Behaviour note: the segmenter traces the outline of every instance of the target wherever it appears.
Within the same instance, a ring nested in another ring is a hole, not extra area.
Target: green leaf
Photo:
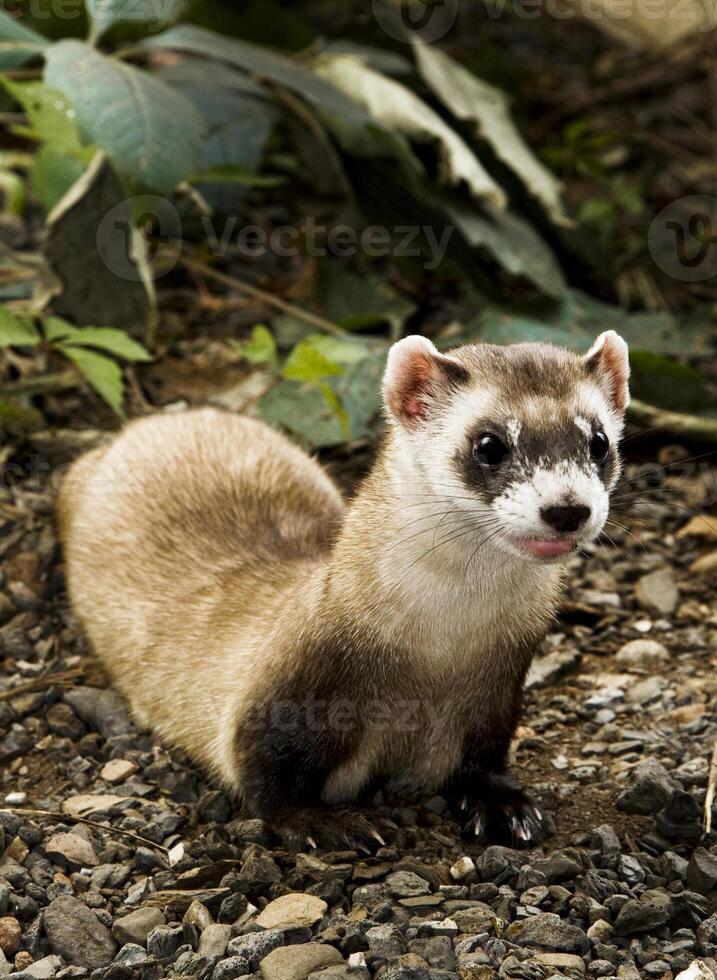
[[[81,131],[87,140],[103,148],[119,174],[131,184],[138,184],[162,193],[169,193],[185,178],[196,171],[201,159],[202,121],[193,104],[179,93],[148,73],[97,52],[84,43],[74,40],[63,40],[51,46],[46,53],[45,78],[48,85],[61,91],[73,102]]]
[[[441,156],[441,178],[446,183],[459,186],[464,184],[475,199],[489,201],[497,208],[503,209],[507,202],[505,193],[485,169],[474,153],[459,135],[425,102],[406,86],[370,68],[359,58],[349,55],[335,55],[321,58],[317,65],[317,71],[323,79],[331,82],[345,94],[359,101],[380,128],[394,130],[419,143],[431,142],[438,146]]]
[[[358,103],[345,95],[295,59],[260,46],[222,35],[194,25],[183,24],[144,41],[142,46],[154,49],[170,49],[184,51],[231,64],[253,75],[274,81],[294,91],[315,106],[335,116],[343,118],[348,125],[364,127],[370,122],[370,117]]]
[[[337,445],[346,440],[340,424],[326,401],[325,397],[316,385],[287,380],[270,390],[258,400],[257,407],[264,421],[276,427],[287,431],[304,442],[311,448],[320,448]]]
[[[156,30],[161,30],[178,19],[185,11],[187,7],[185,0],[85,0],[88,12],[91,18],[90,42],[95,43],[115,24],[126,22],[138,23]]]
[[[34,346],[39,343],[40,338],[31,321],[17,316],[5,307],[0,306],[0,347],[23,346]]]
[[[66,341],[73,345],[97,348],[132,362],[151,360],[151,357],[144,347],[121,329],[105,327],[77,327],[58,317],[50,316],[43,321],[46,339],[58,343]]]
[[[487,141],[499,159],[516,173],[528,189],[542,204],[554,222],[560,225],[571,225],[564,212],[561,200],[562,184],[534,155],[523,139],[512,120],[505,94],[474,75],[435,46],[414,40],[414,50],[419,71],[425,81],[457,119],[472,124],[481,138]]]
[[[15,215],[22,215],[25,205],[25,185],[23,179],[17,174],[11,170],[4,170],[0,169],[0,192],[4,199],[4,206],[7,211]]]
[[[257,403],[261,415],[269,423],[291,432],[314,449],[338,445],[349,438],[356,439],[374,435],[381,418],[381,404],[380,383],[385,366],[385,344],[381,349],[346,367],[343,374],[318,383],[310,384],[287,380],[269,390]],[[325,386],[334,392],[337,401],[328,402]],[[345,425],[344,410],[349,422],[348,435]]]
[[[182,24],[142,42],[142,46],[153,49],[168,49],[187,52],[233,66],[257,78],[269,80],[293,91],[312,106],[345,149],[359,156],[372,157],[395,157],[409,180],[424,170],[405,137],[391,125],[383,128],[351,92],[346,93],[319,75],[320,65],[314,64],[314,70],[292,57],[255,44],[228,37],[191,24]]]
[[[45,422],[41,412],[30,406],[0,399],[0,431],[5,430],[15,433],[27,433],[45,427]]]
[[[161,72],[161,79],[193,103],[204,122],[206,131],[202,144],[202,157],[198,172],[189,178],[203,184],[238,184],[256,186],[276,186],[276,180],[257,177],[256,172],[260,165],[267,142],[279,117],[277,108],[262,86],[228,65],[203,59],[185,59],[177,64],[169,66]]]
[[[278,367],[278,357],[275,339],[270,330],[265,325],[258,325],[253,328],[250,340],[243,342],[236,342],[234,346],[242,355],[245,360],[252,364],[265,364],[275,368]]]
[[[674,411],[681,411],[700,414],[715,407],[716,401],[714,395],[709,392],[705,376],[698,370],[688,365],[680,364],[669,358],[647,351],[630,351],[631,372],[630,389],[634,397],[659,407]]]
[[[2,83],[12,96],[24,109],[36,137],[52,144],[56,150],[71,153],[83,150],[75,112],[72,105],[61,91],[52,89],[40,81],[22,82],[14,81],[8,78],[1,78]]]
[[[551,249],[534,228],[514,213],[491,208],[486,204],[486,214],[482,214],[470,206],[459,208],[451,203],[444,206],[444,212],[454,223],[470,246],[486,248],[506,271],[515,276],[523,276],[548,295],[557,297],[565,290],[566,284],[562,271]]]
[[[21,23],[19,19],[0,9],[0,70],[7,70],[19,66],[31,58],[42,53],[49,43],[48,39]]]
[[[339,366],[347,367],[361,361],[372,353],[372,349],[367,342],[359,338],[349,337],[345,338],[323,334],[313,334],[307,336],[304,341],[309,341],[314,351],[322,356],[328,361]]]
[[[478,337],[486,342],[504,344],[525,341],[545,341],[587,350],[600,332],[613,328],[623,337],[632,349],[677,356],[714,356],[714,329],[710,315],[676,317],[669,313],[630,313],[619,307],[597,300],[578,290],[567,290],[557,301],[543,299],[499,306],[487,305],[461,338],[468,342]]]
[[[349,415],[338,394],[326,383],[320,383],[318,386],[330,410],[340,425],[343,438],[347,440],[350,439],[351,431]]]
[[[335,262],[325,260],[319,263],[318,291],[323,311],[328,318],[348,330],[358,331],[375,328],[386,323],[390,324],[393,336],[400,336],[404,322],[415,310],[415,304],[400,294],[387,282],[372,274],[359,275]]]
[[[84,348],[67,345],[62,347],[63,354],[73,362],[89,383],[107,403],[119,416],[123,415],[122,406],[124,390],[123,376],[120,367],[112,360],[102,355]]]
[[[245,168],[231,165],[223,165],[203,170],[189,178],[193,183],[212,184],[238,184],[245,187],[271,189],[285,185],[287,181],[285,177],[255,174]]]
[[[29,176],[30,188],[35,197],[48,213],[80,177],[91,160],[94,150],[90,147],[86,148],[88,157],[69,155],[56,150],[47,143],[39,149],[34,158]]]
[[[281,372],[285,378],[313,383],[317,383],[328,377],[338,376],[344,373],[344,367],[335,361],[327,357],[321,350],[321,344],[316,342],[316,335],[310,335],[299,342],[290,353]]]

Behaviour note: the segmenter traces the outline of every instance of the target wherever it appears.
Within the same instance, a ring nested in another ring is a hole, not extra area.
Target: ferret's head
[[[383,386],[386,409],[392,425],[397,478],[412,501],[436,506],[436,512],[456,514],[469,530],[474,517],[475,539],[491,537],[495,545],[510,553],[540,562],[558,560],[598,536],[608,515],[609,494],[620,472],[618,449],[628,399],[628,345],[612,330],[601,334],[584,357],[548,344],[520,344],[504,347],[485,344],[469,345],[441,354],[424,336],[410,336],[398,342],[390,350]]]

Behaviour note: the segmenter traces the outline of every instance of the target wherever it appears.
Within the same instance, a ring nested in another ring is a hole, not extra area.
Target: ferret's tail
[[[57,524],[60,540],[64,544],[69,534],[73,518],[77,511],[79,503],[89,480],[106,453],[109,447],[104,445],[85,453],[72,464],[62,481],[57,494],[56,507]]]

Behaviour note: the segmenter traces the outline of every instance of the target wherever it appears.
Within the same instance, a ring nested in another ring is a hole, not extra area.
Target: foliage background
[[[714,34],[702,32],[665,51],[626,49],[574,16],[556,16],[556,6],[466,1],[433,44],[404,27],[397,4],[262,0],[184,4],[177,0],[33,0],[0,10],[3,148],[0,154],[2,273],[0,421],[13,441],[48,444],[49,435],[112,428],[120,415],[204,401],[258,414],[315,448],[362,446],[380,430],[378,384],[388,343],[409,332],[423,332],[444,346],[463,341],[546,340],[584,348],[599,331],[613,326],[632,344],[636,422],[703,442],[715,439],[714,210]],[[383,255],[360,244],[369,229],[381,237]],[[248,247],[258,237],[270,243],[262,251]],[[292,247],[274,247],[288,234]],[[665,409],[691,416],[670,419]]]

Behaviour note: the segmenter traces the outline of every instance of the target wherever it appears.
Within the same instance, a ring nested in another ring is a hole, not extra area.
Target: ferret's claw
[[[385,847],[386,843],[380,834],[376,830],[372,828],[370,832],[371,836],[382,846]]]
[[[482,837],[484,833],[485,827],[483,816],[477,813],[473,818],[472,822],[473,826],[474,836],[477,837]]]
[[[306,836],[306,842],[309,847],[313,849],[317,849],[317,844],[315,840],[310,836]]]

